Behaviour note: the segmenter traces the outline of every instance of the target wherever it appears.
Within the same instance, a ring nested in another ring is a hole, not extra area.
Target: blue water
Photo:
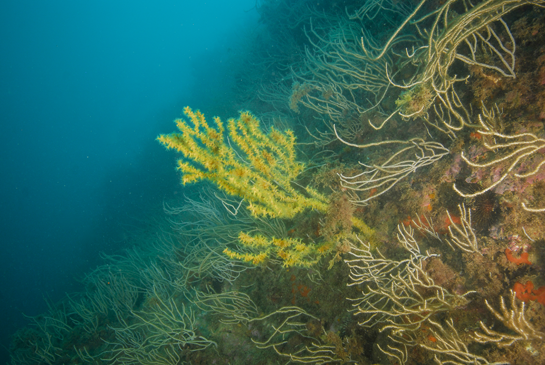
[[[175,156],[166,154],[155,138],[159,133],[173,130],[172,120],[180,115],[185,105],[205,109],[229,90],[233,81],[232,64],[242,34],[248,34],[255,26],[257,16],[253,0],[191,2],[187,1],[95,1],[89,2],[45,1],[2,1],[0,9],[0,328],[0,363],[7,361],[8,336],[27,322],[22,314],[37,315],[47,308],[43,296],[56,302],[66,293],[80,288],[77,279],[101,262],[99,252],[114,253],[123,248],[123,233],[127,227],[138,226],[139,219],[157,212],[163,199],[180,191],[179,175],[174,172]]]

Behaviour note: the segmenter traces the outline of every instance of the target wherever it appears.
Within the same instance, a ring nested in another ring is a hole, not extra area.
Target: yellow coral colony
[[[229,194],[244,198],[248,205],[248,209],[256,216],[290,218],[308,208],[325,211],[327,207],[326,198],[313,189],[306,188],[307,196],[293,189],[291,183],[303,169],[304,165],[295,161],[295,137],[290,129],[283,133],[273,128],[266,135],[260,128],[259,121],[250,112],[241,112],[239,119],[230,119],[228,123],[229,143],[227,144],[224,125],[220,118],[213,118],[217,128],[211,127],[202,113],[186,107],[184,112],[190,121],[179,119],[175,121],[181,133],[174,133],[166,135],[160,135],[157,139],[169,149],[175,149],[183,154],[186,159],[178,161],[178,169],[183,172],[182,180],[183,184],[196,182],[207,179]]]
[[[227,248],[223,251],[226,255],[233,259],[239,259],[248,262],[252,262],[255,266],[261,263],[273,252],[283,260],[284,267],[298,266],[299,267],[309,267],[318,262],[321,251],[313,246],[306,245],[297,239],[287,238],[280,239],[276,238],[268,239],[260,235],[251,236],[241,231],[239,237],[239,242],[244,246],[250,249],[256,249],[260,251],[258,254],[250,253],[240,253],[232,251]]]
[[[326,198],[314,190],[306,188],[307,196],[293,189],[291,183],[303,169],[304,165],[295,161],[295,137],[292,131],[287,130],[283,133],[273,128],[265,135],[260,128],[259,122],[250,112],[242,112],[239,119],[229,119],[227,126],[229,137],[227,144],[224,125],[219,117],[214,118],[215,128],[210,126],[201,112],[186,107],[184,111],[190,122],[180,119],[175,122],[181,132],[158,136],[158,140],[169,149],[175,149],[183,154],[185,160],[178,160],[178,169],[183,172],[182,180],[183,184],[196,182],[207,179],[229,194],[244,198],[248,203],[248,208],[254,216],[289,218],[308,208],[325,211],[327,207]],[[242,232],[239,236],[239,242],[248,249],[257,253],[240,253],[225,249],[224,253],[233,259],[243,260],[258,265],[264,261],[273,253],[282,259],[285,266],[309,266],[317,262],[319,257],[328,251],[306,245],[299,240],[287,238],[283,239],[274,238],[268,239],[261,236],[250,236]]]

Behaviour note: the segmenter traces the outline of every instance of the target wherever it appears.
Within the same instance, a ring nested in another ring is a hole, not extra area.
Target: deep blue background
[[[67,292],[80,289],[76,279],[101,263],[99,252],[116,252],[123,248],[125,234],[149,215],[157,214],[163,199],[181,191],[178,174],[174,171],[175,157],[154,141],[157,134],[174,131],[173,119],[179,117],[185,104],[200,109],[207,114],[207,108],[228,112],[229,99],[238,53],[244,52],[243,44],[255,28],[257,15],[254,0],[172,1],[7,1],[0,3],[0,317],[0,364],[6,360],[9,335],[26,322],[21,313],[36,315],[45,310],[44,295],[55,302]]]

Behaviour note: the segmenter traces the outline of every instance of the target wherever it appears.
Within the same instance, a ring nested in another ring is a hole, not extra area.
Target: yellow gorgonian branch
[[[269,238],[259,235],[251,236],[241,231],[238,238],[241,245],[249,250],[258,253],[239,253],[226,248],[223,252],[232,259],[237,259],[257,265],[265,261],[265,259],[275,256],[282,259],[284,268],[293,266],[302,267],[309,267],[318,262],[320,257],[329,251],[329,245],[317,246],[304,244],[300,239],[284,238]]]
[[[347,238],[344,233],[338,234],[331,240],[325,241],[318,245],[304,243],[302,240],[294,238],[267,238],[261,235],[252,236],[244,232],[240,232],[238,237],[239,247],[244,252],[238,252],[227,248],[222,252],[232,259],[236,259],[258,265],[269,259],[277,260],[281,259],[284,267],[309,267],[317,263],[321,257],[326,255],[332,251],[335,247],[336,243]],[[354,217],[352,218],[353,226],[359,231],[360,235],[368,240],[370,244],[375,244],[376,239],[374,230],[369,227],[361,220]],[[338,261],[334,258],[330,264],[331,265]],[[338,252],[336,257],[340,257],[340,252]]]
[[[157,139],[169,149],[175,149],[183,154],[184,158],[178,161],[178,169],[183,172],[182,180],[183,184],[196,182],[202,180],[209,180],[226,193],[241,197],[248,202],[248,209],[256,216],[290,218],[308,208],[325,211],[327,207],[326,198],[311,188],[306,188],[306,195],[294,189],[291,184],[303,169],[304,165],[295,161],[295,136],[291,130],[281,132],[273,128],[266,134],[261,130],[259,121],[250,112],[241,112],[239,119],[230,119],[227,124],[228,137],[223,123],[218,116],[214,118],[215,128],[209,125],[202,113],[186,107],[183,111],[189,120],[177,119],[176,124],[181,133],[173,133],[166,135],[160,135]]]

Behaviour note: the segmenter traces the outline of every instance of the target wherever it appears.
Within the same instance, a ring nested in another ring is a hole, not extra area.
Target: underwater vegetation
[[[545,356],[545,0],[381,0],[321,2],[302,0],[264,0],[258,4],[262,25],[238,71],[235,104],[243,113],[225,122],[186,107],[186,118],[175,121],[179,131],[157,137],[160,144],[177,151],[182,183],[200,186],[200,195],[164,202],[163,216],[134,236],[130,249],[120,255],[103,257],[107,263],[84,277],[85,291],[70,295],[16,333],[11,344],[12,364],[442,364],[544,364]]]

